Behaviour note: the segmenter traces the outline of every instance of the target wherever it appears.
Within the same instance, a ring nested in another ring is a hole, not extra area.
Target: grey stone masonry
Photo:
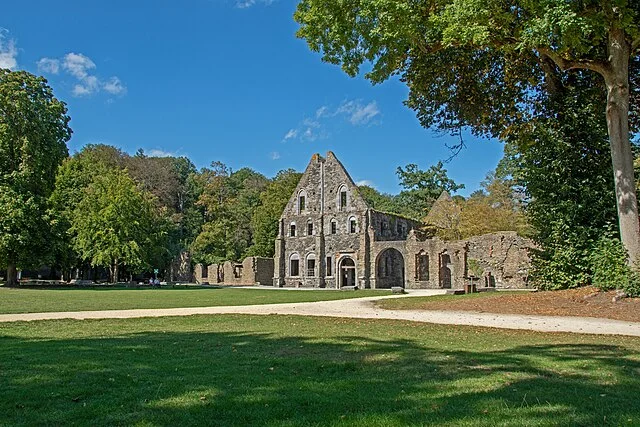
[[[331,151],[324,158],[317,154],[313,156],[280,219],[279,232],[276,243],[274,286],[337,288],[348,286],[364,288],[376,287],[373,281],[371,250],[373,241],[380,240],[389,241],[404,240],[417,223],[399,216],[376,211],[370,208],[360,194],[357,187],[341,163]],[[383,286],[390,287],[393,283],[384,281]],[[400,264],[396,258],[395,265]]]
[[[446,241],[426,235],[423,231],[423,224],[397,215],[376,211],[368,206],[344,167],[331,151],[324,157],[314,154],[298,185],[285,208],[279,223],[279,231],[275,245],[273,286],[336,288],[348,287],[371,288],[429,288],[462,289],[473,275],[479,275],[475,281],[480,287],[517,288],[526,287],[530,262],[529,251],[533,246],[532,242],[511,232],[489,234],[459,241]]]

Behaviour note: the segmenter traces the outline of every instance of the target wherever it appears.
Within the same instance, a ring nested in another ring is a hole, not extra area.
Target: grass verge
[[[343,299],[382,295],[388,295],[390,291],[359,290],[354,292],[337,291],[287,290],[270,290],[227,288],[157,289],[115,289],[111,288],[75,289],[18,289],[0,288],[0,314],[47,312],[166,308],[222,306],[265,304],[307,302]]]
[[[114,425],[159,426],[167,425],[366,426],[446,425],[457,426],[640,425],[640,339],[625,337],[605,337],[430,325],[396,321],[317,318],[289,316],[222,316],[116,320],[20,322],[0,325],[0,382],[4,385],[0,402],[0,425]]]

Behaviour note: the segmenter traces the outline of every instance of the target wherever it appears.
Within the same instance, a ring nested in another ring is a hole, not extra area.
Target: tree
[[[260,208],[254,211],[251,219],[251,223],[253,231],[253,244],[249,251],[249,255],[256,256],[273,257],[275,249],[274,243],[278,233],[278,227],[279,219],[283,212],[286,205],[294,191],[302,175],[292,169],[286,169],[278,172],[268,185],[266,189],[260,194]]]
[[[17,286],[17,268],[30,266],[43,260],[48,248],[49,219],[47,213],[47,200],[53,189],[56,170],[68,153],[66,143],[70,138],[72,132],[69,126],[69,118],[65,104],[56,99],[46,80],[23,71],[11,71],[0,68],[0,265],[7,266],[7,286]]]
[[[382,193],[372,187],[366,185],[357,186],[360,194],[371,208],[384,212],[393,213],[401,215],[403,210],[398,208],[396,197],[390,194]]]
[[[397,206],[401,207],[402,213],[412,218],[420,220],[424,217],[433,204],[443,192],[452,193],[464,188],[464,185],[459,185],[449,178],[442,162],[439,162],[425,171],[419,169],[417,165],[413,164],[408,164],[405,168],[397,167],[397,174],[400,180],[400,184],[404,189],[396,198]]]
[[[90,185],[86,188],[84,196],[75,209],[72,222],[72,230],[75,236],[73,245],[83,259],[90,261],[93,266],[109,267],[112,281],[117,282],[119,278],[120,266],[126,266],[130,272],[138,272],[149,266],[149,262],[155,254],[155,250],[162,247],[161,239],[166,233],[165,224],[158,215],[151,195],[137,188],[136,184],[128,175],[126,170],[110,169],[105,174],[95,177]]]
[[[557,91],[541,103],[539,116],[528,123],[515,127],[507,139],[505,157],[499,166],[503,173],[511,175],[517,184],[525,189],[526,203],[525,211],[534,231],[532,236],[539,248],[533,255],[532,281],[543,288],[567,288],[590,284],[592,275],[592,266],[588,256],[593,252],[600,237],[611,227],[616,232],[616,206],[606,121],[601,112],[606,101],[605,94],[594,85],[595,76],[581,72],[572,72],[556,80]]]
[[[244,168],[232,173],[222,162],[213,162],[211,168],[204,169],[197,178],[202,189],[197,204],[204,209],[204,223],[201,230],[191,246],[195,262],[215,263],[227,260],[238,261],[250,253],[250,248],[253,242],[253,231],[251,225],[251,217],[260,204],[260,193],[266,188],[268,181],[264,176],[250,169]]]
[[[496,0],[437,0],[430,2],[398,0],[301,0],[294,17],[301,25],[297,36],[306,39],[311,50],[323,52],[323,60],[339,65],[350,75],[356,75],[365,61],[374,63],[366,77],[376,84],[398,74],[411,90],[407,105],[416,110],[422,124],[452,131],[468,125],[475,133],[503,137],[509,133],[510,125],[526,122],[536,112],[539,94],[553,89],[555,78],[568,70],[587,70],[601,75],[606,92],[606,117],[615,186],[620,236],[632,262],[640,257],[640,228],[629,132],[630,86],[630,65],[638,59],[640,44],[640,4],[636,1],[608,1],[518,0],[511,2]],[[631,82],[637,82],[637,76],[631,75]]]

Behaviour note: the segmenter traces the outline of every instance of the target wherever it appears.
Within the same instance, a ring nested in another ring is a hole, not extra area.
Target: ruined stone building
[[[272,284],[277,287],[360,288],[388,288],[395,286],[410,288],[462,288],[471,276],[477,276],[480,287],[517,288],[526,287],[530,260],[528,251],[532,246],[531,242],[511,232],[494,233],[463,240],[447,241],[431,237],[422,230],[423,224],[401,216],[378,211],[368,206],[344,167],[331,151],[324,158],[317,154],[313,156],[280,219],[274,259],[246,258],[242,264],[228,262],[218,265],[196,265],[196,280],[200,283],[251,284]]]
[[[295,191],[281,216],[274,263],[274,286],[337,288],[355,286],[362,288],[388,288],[396,285],[411,288],[462,288],[471,275],[479,275],[480,286],[497,287],[525,287],[529,263],[528,250],[532,243],[511,232],[490,234],[461,241],[445,241],[427,236],[422,232],[420,223],[397,215],[381,212],[369,207],[346,170],[331,151],[324,158],[317,154],[313,156]]]

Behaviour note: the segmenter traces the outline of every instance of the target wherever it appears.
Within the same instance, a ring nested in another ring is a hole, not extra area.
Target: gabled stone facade
[[[462,288],[472,275],[479,275],[480,286],[512,288],[526,287],[530,260],[528,250],[534,246],[530,241],[511,233],[496,233],[460,241],[445,241],[427,236],[422,231],[422,224],[400,216],[377,211],[369,207],[360,195],[357,187],[341,163],[331,151],[324,158],[317,154],[313,156],[280,219],[278,236],[276,240],[273,286],[335,288],[356,286],[362,288],[388,288],[395,286],[410,288]]]
[[[399,262],[392,257],[388,257],[384,278],[380,278],[379,286],[375,285],[376,276],[372,271],[372,241],[404,241],[417,223],[411,220],[371,209],[360,195],[357,187],[341,163],[331,151],[324,158],[317,154],[313,156],[281,217],[276,245],[274,286],[328,287],[332,288],[349,286],[368,287],[389,287],[387,276],[400,268]]]

